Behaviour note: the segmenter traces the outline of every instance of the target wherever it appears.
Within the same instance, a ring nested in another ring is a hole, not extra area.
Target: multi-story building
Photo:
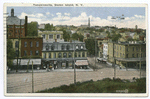
[[[64,67],[69,68],[67,67],[72,67],[74,62],[74,57],[76,61],[77,60],[87,60],[87,49],[85,47],[85,43],[83,42],[78,41],[66,42],[57,42],[57,40],[54,42],[43,42],[42,59],[42,64],[43,68],[47,68],[47,66],[51,66],[55,68],[60,68]]]
[[[131,41],[129,42],[118,42],[116,43],[112,42],[108,42],[108,61],[114,63],[112,62],[117,62],[115,63],[122,67],[138,67],[141,61],[141,66],[144,66],[142,67],[146,66],[146,43],[144,42]]]
[[[24,69],[26,69],[28,64],[27,64],[29,61],[29,65],[32,65],[32,60],[33,62],[33,66],[34,64],[35,68],[40,67],[41,63],[42,53],[43,42],[43,38],[41,37],[24,37],[22,38],[18,39],[20,40],[16,39],[11,39],[11,40],[13,43],[13,48],[15,49],[16,53],[16,59],[13,60],[14,66],[17,65],[17,58],[18,60],[19,68]],[[19,52],[19,56],[18,57],[18,52]],[[19,48],[19,51],[18,50]]]
[[[63,36],[63,31],[38,31],[38,35],[39,37],[43,37],[43,42],[50,42],[48,41],[52,42],[55,41],[56,38],[58,42],[59,41],[64,41]]]
[[[6,18],[7,32],[7,37],[10,38],[14,38],[25,37],[27,33],[27,16],[25,16],[25,19],[20,19],[16,16],[14,16],[14,9],[11,9],[11,16],[9,16]]]

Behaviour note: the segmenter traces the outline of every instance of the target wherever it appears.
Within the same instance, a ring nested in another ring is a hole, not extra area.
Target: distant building
[[[42,67],[44,68],[48,68],[48,66],[51,66],[55,68],[71,68],[69,67],[73,68],[74,61],[74,57],[75,57],[75,61],[78,60],[87,60],[87,49],[85,47],[85,43],[79,41],[65,42],[60,42],[54,41],[56,42],[43,42],[42,59]],[[74,52],[75,49],[75,54]]]
[[[27,19],[28,19],[26,15],[25,18],[26,19],[20,19],[16,16],[14,16],[14,9],[11,9],[11,16],[9,16],[6,18],[7,32],[7,37],[10,38],[20,38],[18,37],[22,38],[20,37],[25,37],[27,33]]]
[[[51,42],[49,41],[54,42],[56,40],[58,41],[56,42],[63,41],[64,41],[63,36],[63,31],[38,31],[38,35],[39,37],[43,37],[43,42]]]
[[[108,43],[107,42],[103,42],[103,60],[104,58],[107,62],[108,56]]]
[[[118,42],[116,43],[112,42],[108,42],[108,61],[114,63],[116,59],[116,64],[117,64],[123,68],[126,67],[132,68],[136,67],[134,68],[139,68],[139,64],[141,60],[141,64],[144,68],[146,65],[146,43],[135,41],[130,41],[128,42]]]
[[[40,24],[38,27],[38,29],[45,29],[45,24]]]

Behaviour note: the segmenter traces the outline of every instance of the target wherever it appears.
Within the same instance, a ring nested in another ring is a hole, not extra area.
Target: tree
[[[28,24],[27,31],[27,36],[38,36],[38,23],[36,22],[32,22]]]
[[[70,34],[67,32],[66,32],[65,28],[63,31],[63,35],[64,41],[69,41],[70,39]]]
[[[118,39],[122,36],[119,34],[113,34],[111,38],[113,42],[114,41],[118,41]]]
[[[79,38],[79,41],[83,41],[84,37],[83,35],[77,33],[73,33],[75,34],[72,34],[72,38],[75,40],[78,40]]]
[[[14,49],[13,48],[13,44],[11,40],[9,38],[7,41],[7,65],[10,69],[13,65],[13,59],[15,58],[16,54]]]
[[[50,31],[52,31],[54,28],[52,23],[50,26],[49,22],[48,24],[45,24],[45,30]]]
[[[90,38],[85,40],[85,45],[87,50],[90,55],[95,55],[95,40],[94,38]],[[98,53],[98,47],[96,44],[97,51]],[[96,43],[97,44],[97,41]]]

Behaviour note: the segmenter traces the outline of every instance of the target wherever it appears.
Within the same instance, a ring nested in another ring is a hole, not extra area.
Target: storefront
[[[32,67],[32,63],[33,61],[33,65],[34,69],[38,69],[41,68],[41,59],[18,59],[18,69],[28,69],[26,68],[31,69]],[[16,68],[17,64],[17,59],[14,59],[13,62],[14,68],[12,69]],[[29,67],[26,66],[30,65],[29,66]]]

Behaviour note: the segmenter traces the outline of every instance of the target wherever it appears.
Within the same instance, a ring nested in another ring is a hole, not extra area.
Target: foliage
[[[66,32],[66,30],[62,28],[62,29],[59,30],[62,31],[63,31],[63,35],[64,41],[69,41],[70,39],[70,33]]]
[[[125,83],[124,80],[118,79],[120,78],[116,79],[112,80],[113,79],[107,78],[106,79],[95,81],[92,80],[83,82],[78,82],[77,81],[76,86],[73,84],[71,84],[67,86],[68,85],[63,85],[59,87],[51,88],[53,89],[48,89],[40,91],[37,92],[40,93],[118,93],[117,89],[118,90],[122,90],[122,91],[127,89],[128,91],[128,93],[146,93],[146,78],[136,79],[136,82],[131,82],[127,80],[126,81]]]
[[[49,22],[48,24],[45,24],[45,30],[50,31],[52,31],[54,28],[52,23],[50,26]]]
[[[91,55],[95,55],[95,40],[94,38],[89,38],[85,40],[85,42],[86,48],[89,54]],[[98,53],[98,47],[96,44],[97,51]],[[97,44],[97,41],[96,43]]]
[[[10,69],[13,65],[12,59],[14,59],[16,55],[15,50],[13,48],[13,44],[11,40],[9,38],[7,41],[7,65]]]
[[[76,33],[72,34],[72,38],[73,40],[77,40],[80,39],[78,40],[82,42],[84,38],[85,37],[81,34]]]
[[[36,22],[30,22],[32,23],[28,23],[27,30],[27,36],[38,36],[38,23]]]

